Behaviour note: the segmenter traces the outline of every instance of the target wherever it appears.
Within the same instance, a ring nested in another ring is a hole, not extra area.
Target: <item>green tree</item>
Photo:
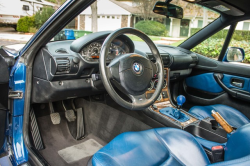
[[[23,17],[18,20],[17,27],[17,31],[20,32],[29,32],[29,29],[32,27],[34,27],[34,16],[28,17],[30,16],[26,16],[24,17]]]
[[[55,11],[52,7],[43,7],[41,11],[38,11],[35,15],[35,27],[38,29],[42,26]]]

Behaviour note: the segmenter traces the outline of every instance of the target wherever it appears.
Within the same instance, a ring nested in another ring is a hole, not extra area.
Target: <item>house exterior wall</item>
[[[115,30],[122,27],[126,27],[130,26],[130,18],[131,13],[117,5],[112,2],[108,0],[100,0],[98,1],[97,2],[98,24],[98,31]],[[85,18],[85,23],[84,28],[80,27],[80,31],[81,30],[91,31],[92,23],[91,11],[91,7],[89,7],[81,13]],[[80,19],[80,23],[81,25],[81,21]]]
[[[20,18],[24,16],[31,16],[41,9],[44,5],[54,6],[54,4],[47,2],[40,2],[32,0],[0,0],[0,5],[1,3],[0,10],[0,23],[12,24],[16,24],[19,19]],[[28,6],[29,10],[25,10],[23,9],[23,5],[24,5]],[[31,2],[26,2],[29,1]],[[34,1],[35,3],[32,2]]]
[[[1,7],[0,11],[0,15],[11,15],[26,16],[30,16],[34,14],[34,13],[38,11],[45,5],[54,6],[54,4],[46,2],[43,3],[43,2],[34,1],[34,4],[33,1],[34,0],[0,0]],[[27,11],[23,10],[23,5],[29,6],[29,10]]]
[[[85,30],[85,15],[80,15],[79,17],[81,18],[77,21],[79,21],[79,26],[80,24],[79,30]]]
[[[122,15],[121,24],[121,28],[129,26],[128,25],[128,16],[126,15]]]
[[[180,26],[181,20],[179,19],[172,19],[172,30],[170,35],[172,36],[170,37],[180,37]]]
[[[244,22],[246,23],[250,23],[250,20],[246,20],[248,21],[244,21],[239,22],[238,23],[236,27],[236,30],[243,30],[244,24]],[[249,30],[250,30],[249,26],[248,29]],[[247,30],[247,29],[246,28],[246,30]]]

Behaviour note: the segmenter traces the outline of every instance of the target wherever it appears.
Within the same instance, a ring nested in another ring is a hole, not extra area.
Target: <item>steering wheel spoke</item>
[[[131,99],[133,104],[137,105],[140,104],[145,103],[145,100],[147,100],[146,97],[146,93],[145,93],[141,95],[135,95],[137,96],[131,95],[129,95],[130,99]]]

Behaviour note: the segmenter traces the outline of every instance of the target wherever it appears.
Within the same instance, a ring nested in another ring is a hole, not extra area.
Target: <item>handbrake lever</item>
[[[231,133],[233,130],[232,126],[230,126],[227,122],[219,113],[220,112],[216,112],[213,110],[211,111],[213,118],[214,116],[214,118],[222,127],[227,133]]]

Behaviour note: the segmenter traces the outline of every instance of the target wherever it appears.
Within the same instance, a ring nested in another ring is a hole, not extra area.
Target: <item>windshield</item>
[[[74,40],[80,37],[87,35],[91,33],[102,31],[112,31],[124,27],[132,27],[140,30],[148,35],[156,44],[160,44],[177,46],[189,37],[196,33],[198,31],[203,28],[216,19],[221,15],[213,11],[203,7],[190,3],[182,1],[174,0],[171,3],[183,8],[184,14],[183,19],[167,18],[163,16],[152,13],[152,9],[157,0],[150,1],[138,0],[125,1],[107,0],[98,0],[98,1],[85,10],[73,20],[57,35],[51,40]],[[131,35],[127,35],[134,41],[143,41],[138,37]]]
[[[167,18],[163,16],[155,14],[152,11],[153,6],[157,0],[146,1],[142,0],[127,0],[123,1],[117,0],[98,0],[76,17],[56,35],[50,41],[71,40],[75,40],[83,36],[100,31],[113,31],[120,28],[127,27],[132,27],[140,30],[147,34],[156,44],[160,44],[177,46],[201,29],[219,17],[220,15],[211,10],[202,7],[191,3],[183,2],[185,1],[173,0],[171,3],[183,8],[184,15],[183,19]],[[0,45],[19,44],[25,44],[32,36],[43,24],[66,0],[26,0],[24,1],[20,1],[20,5],[22,8],[22,15],[15,19],[16,24],[9,24],[13,29],[3,33],[12,33],[13,42],[7,41]],[[132,35],[127,35],[134,41],[143,41],[139,38]],[[7,7],[5,6],[11,5],[6,1],[1,5]],[[4,37],[5,34],[0,33],[0,37]],[[33,7],[30,2],[27,1],[32,1]],[[2,31],[7,30],[4,27]]]

